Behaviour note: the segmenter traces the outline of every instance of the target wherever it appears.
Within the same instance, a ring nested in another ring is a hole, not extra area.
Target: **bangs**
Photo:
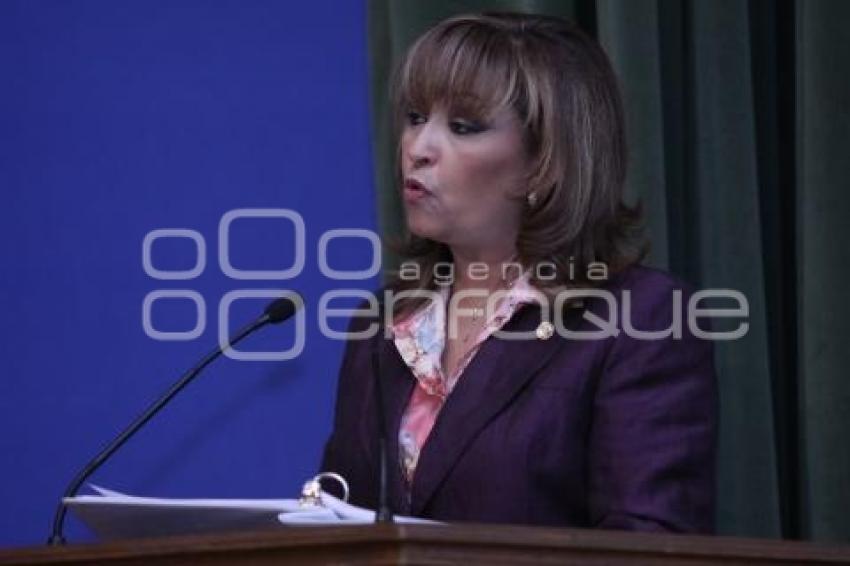
[[[506,107],[514,107],[519,113],[521,119],[525,120],[524,101],[528,98],[519,85],[520,61],[509,36],[500,30],[465,22],[446,28],[433,30],[425,35],[413,46],[399,77],[396,92],[396,110],[401,116],[410,109],[426,112],[436,105],[444,107],[448,112],[474,119],[484,119],[494,112]]]

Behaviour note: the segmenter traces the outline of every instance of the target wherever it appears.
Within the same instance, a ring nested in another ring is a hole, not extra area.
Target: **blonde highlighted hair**
[[[527,268],[544,261],[557,266],[557,278],[531,281],[541,290],[595,285],[585,276],[591,262],[605,263],[612,274],[641,260],[648,249],[642,235],[640,207],[630,208],[623,201],[627,156],[623,107],[617,81],[608,59],[599,45],[574,25],[556,17],[507,13],[460,15],[436,24],[413,43],[397,71],[393,87],[394,115],[398,134],[410,109],[425,111],[439,104],[450,113],[469,118],[483,118],[498,108],[508,107],[515,111],[523,126],[526,151],[533,164],[526,191],[535,194],[535,204],[525,208],[516,244],[519,261]],[[404,259],[420,263],[422,276],[418,281],[397,280],[390,285],[397,289],[433,289],[432,270],[434,263],[451,260],[451,252],[445,244],[408,234],[399,250]],[[397,311],[409,312],[416,304],[400,302]]]

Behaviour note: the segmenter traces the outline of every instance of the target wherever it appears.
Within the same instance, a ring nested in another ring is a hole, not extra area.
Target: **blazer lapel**
[[[410,511],[414,515],[420,514],[466,448],[482,428],[513,399],[518,392],[550,359],[564,342],[553,335],[550,339],[508,340],[492,337],[483,343],[479,351],[467,367],[443,407],[421,453],[414,478]],[[533,332],[541,322],[540,309],[534,306],[527,306],[521,310],[505,325],[504,330],[514,332]]]

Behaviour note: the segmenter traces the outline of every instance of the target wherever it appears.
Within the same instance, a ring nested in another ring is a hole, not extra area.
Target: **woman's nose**
[[[410,164],[414,168],[419,168],[433,164],[437,159],[439,150],[434,130],[428,122],[413,131],[408,132],[408,141],[406,151],[406,156]]]

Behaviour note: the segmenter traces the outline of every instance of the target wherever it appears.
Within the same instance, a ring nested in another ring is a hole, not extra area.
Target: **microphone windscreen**
[[[303,304],[303,300],[299,294],[293,292],[288,296],[276,299],[267,305],[264,312],[270,323],[280,323],[292,317],[295,313]]]

